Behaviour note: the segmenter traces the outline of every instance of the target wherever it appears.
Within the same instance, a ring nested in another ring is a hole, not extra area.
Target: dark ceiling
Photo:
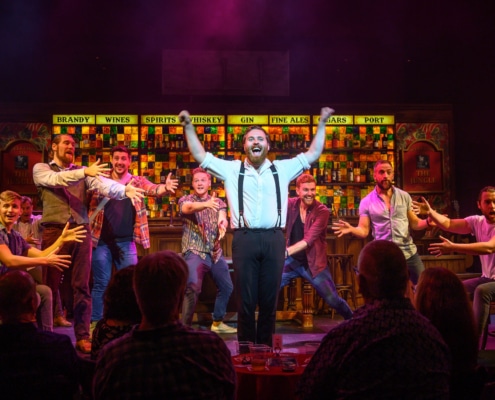
[[[161,49],[215,50],[288,50],[290,54],[290,101],[328,101],[344,103],[417,102],[461,103],[472,98],[489,100],[494,88],[494,0],[446,1],[379,0],[375,1],[292,0],[286,1],[253,0],[249,2],[239,0],[123,0],[119,1],[89,0],[5,0],[0,7],[0,102],[156,102],[173,100],[161,94]]]

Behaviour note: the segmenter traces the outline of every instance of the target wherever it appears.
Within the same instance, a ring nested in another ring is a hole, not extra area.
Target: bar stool
[[[356,301],[357,290],[356,277],[353,268],[353,254],[327,254],[327,263],[339,296],[347,301],[349,293],[351,297],[354,310],[357,306],[357,299]],[[326,304],[318,295],[318,301],[314,302],[319,306],[315,307],[318,311],[323,311],[326,305]],[[332,319],[334,317],[335,311],[332,307],[331,312]],[[323,304],[319,307],[320,299]]]

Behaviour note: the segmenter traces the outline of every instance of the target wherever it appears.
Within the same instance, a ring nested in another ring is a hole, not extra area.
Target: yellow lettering
[[[434,177],[419,177],[415,178],[411,178],[411,184],[434,184],[436,181]]]

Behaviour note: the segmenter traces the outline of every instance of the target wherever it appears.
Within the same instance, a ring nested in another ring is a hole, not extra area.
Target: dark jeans
[[[423,263],[418,253],[415,253],[415,254],[406,260],[407,266],[409,271],[410,279],[413,283],[415,285],[418,283],[419,277],[424,270],[425,268]]]
[[[330,272],[327,267],[316,276],[313,277],[309,268],[293,258],[289,256],[285,261],[284,268],[282,276],[281,289],[290,283],[291,279],[301,277],[307,280],[315,289],[319,295],[328,305],[336,310],[345,320],[352,318],[353,313],[346,301],[339,296]]]
[[[89,338],[89,330],[91,314],[91,296],[89,286],[91,267],[92,244],[89,226],[86,226],[87,233],[85,239],[81,242],[75,242],[65,243],[58,252],[58,254],[67,254],[71,255],[71,284],[74,296],[74,329],[76,340]],[[51,267],[45,267],[44,271],[44,282],[51,288],[53,293],[58,293],[61,280],[62,273],[55,268]],[[45,249],[55,242],[63,230],[63,226],[58,227],[50,225],[44,228],[42,236],[42,248]],[[57,302],[53,301],[54,307]]]
[[[238,310],[238,341],[250,341],[261,344],[271,345],[275,326],[277,302],[282,272],[284,264],[285,240],[283,231],[279,229],[261,230],[239,229],[234,232],[232,248],[234,267],[236,271],[237,302]],[[258,305],[258,319],[256,325],[255,313]]]
[[[214,264],[209,254],[204,260],[198,255],[191,252],[187,252],[184,257],[189,269],[189,276],[182,308],[182,320],[185,325],[191,326],[198,298],[201,292],[204,275],[208,272],[211,272],[212,277],[218,289],[213,312],[213,321],[222,321],[225,316],[229,299],[233,289],[233,284],[230,275],[229,268],[223,256]]]

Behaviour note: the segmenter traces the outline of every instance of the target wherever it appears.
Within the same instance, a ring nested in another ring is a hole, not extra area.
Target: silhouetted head
[[[26,316],[35,314],[38,306],[38,300],[36,292],[36,285],[34,279],[27,272],[19,270],[12,270],[0,277],[0,318],[4,324],[18,322]]]
[[[112,277],[104,293],[104,317],[107,319],[113,319],[121,321],[128,321],[135,324],[139,323],[141,319],[141,313],[136,300],[133,285],[133,279],[135,268],[136,267],[132,265],[117,271]]]
[[[366,300],[403,298],[406,293],[409,277],[405,256],[400,249],[395,243],[384,240],[374,240],[369,243],[361,250],[358,260],[359,281],[360,291]]]
[[[186,285],[188,277],[188,270],[187,265],[183,259],[176,253],[171,251],[160,251],[145,256],[137,263],[134,275],[134,289],[139,307],[143,316],[151,325],[158,326],[178,320],[183,298],[185,293]]]

